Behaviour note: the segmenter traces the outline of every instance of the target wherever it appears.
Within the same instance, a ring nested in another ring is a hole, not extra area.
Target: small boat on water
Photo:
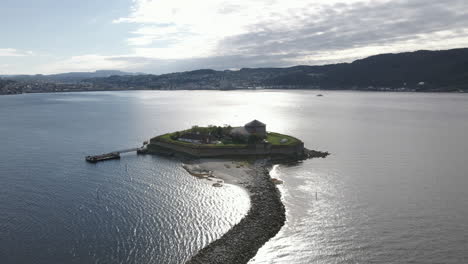
[[[113,153],[109,153],[95,156],[86,156],[85,160],[88,162],[95,163],[101,161],[109,160],[114,159],[120,159],[120,154],[117,152],[111,152]]]
[[[324,95],[320,94],[317,94],[317,97],[322,97]]]

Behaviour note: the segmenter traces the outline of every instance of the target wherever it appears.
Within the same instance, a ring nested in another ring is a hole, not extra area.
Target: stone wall
[[[278,146],[263,143],[244,147],[233,147],[229,146],[223,147],[212,147],[200,145],[190,145],[174,144],[162,141],[155,138],[151,140],[150,144],[148,146],[148,152],[158,152],[160,149],[167,153],[172,151],[186,154],[197,157],[211,157],[234,156],[263,155],[286,155],[290,156],[303,155],[304,146],[303,142],[293,145]]]
[[[287,155],[302,155],[304,151],[304,143],[302,142],[299,143],[294,145],[288,145],[284,146],[280,145],[272,145],[270,154]]]

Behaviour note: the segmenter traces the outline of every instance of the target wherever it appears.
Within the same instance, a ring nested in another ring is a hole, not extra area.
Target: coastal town
[[[205,69],[159,74],[134,73],[104,70],[92,72],[75,72],[45,75],[0,75],[0,94],[44,93],[57,92],[141,90],[227,90],[266,89],[349,90],[407,92],[447,92],[464,93],[468,92],[467,79],[463,66],[468,56],[468,48],[439,51],[422,51],[394,54],[383,54],[367,57],[350,63],[334,64],[318,66],[301,65],[283,68],[246,68],[223,70]],[[444,72],[440,68],[449,68],[454,70]],[[423,63],[426,59],[432,63]]]

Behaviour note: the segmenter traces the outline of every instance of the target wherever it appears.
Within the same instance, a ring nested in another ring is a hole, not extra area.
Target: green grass
[[[217,148],[220,147],[245,147],[248,145],[244,144],[226,144],[222,143],[218,144],[197,144],[175,140],[174,141],[171,137],[175,132],[173,133],[168,133],[157,137],[154,139],[158,139],[161,141],[173,144],[178,144],[178,145],[194,147],[196,148],[201,147]]]
[[[286,135],[278,133],[270,132],[268,132],[267,135],[267,141],[273,145],[292,145],[296,144],[300,142],[300,140],[291,136]],[[283,143],[281,143],[281,140],[285,138],[286,140],[287,138],[287,142]]]
[[[243,147],[247,147],[247,144],[238,144],[230,143],[226,144],[222,143],[218,144],[196,144],[175,140],[170,137],[177,132],[173,133],[169,133],[158,136],[154,138],[164,142],[173,144],[195,148],[220,148],[225,147],[223,148],[229,147],[236,148]],[[292,145],[296,144],[300,142],[300,140],[294,137],[278,133],[268,132],[266,140],[273,145],[284,146]],[[285,138],[288,140],[284,143],[281,143],[281,140]]]

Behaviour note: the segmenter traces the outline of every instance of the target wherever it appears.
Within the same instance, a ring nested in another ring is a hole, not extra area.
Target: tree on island
[[[202,127],[195,125],[192,128],[185,132],[192,133],[194,133],[204,135],[209,135],[214,137],[218,139],[222,139],[230,135],[230,134],[232,127],[227,125],[223,126],[218,126],[210,125],[207,127]]]

